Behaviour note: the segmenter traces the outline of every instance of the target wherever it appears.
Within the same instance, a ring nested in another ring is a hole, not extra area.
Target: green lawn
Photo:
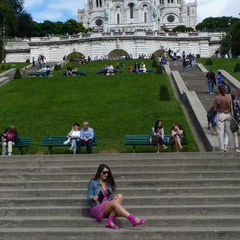
[[[197,59],[197,62],[202,63],[208,69],[212,68],[215,72],[216,71],[220,69],[223,69],[230,73],[232,75],[239,80],[240,80],[240,72],[234,73],[234,67],[236,63],[240,63],[240,59],[229,59],[219,58],[221,59],[216,58],[212,58],[213,64],[212,66],[206,66],[205,63],[207,59],[201,58],[203,59]]]
[[[124,135],[133,134],[139,135],[144,134],[151,135],[151,128],[155,122],[156,117],[160,117],[164,124],[166,134],[170,133],[170,128],[173,123],[177,121],[183,124],[189,142],[188,151],[198,151],[198,147],[194,141],[180,105],[174,97],[169,82],[167,75],[145,74],[147,75],[128,75],[127,68],[133,61],[124,61],[125,69],[122,73],[117,74],[114,76],[100,76],[95,73],[107,62],[93,62],[77,68],[89,71],[87,77],[66,77],[62,76],[64,69],[54,72],[54,77],[50,78],[31,78],[12,81],[0,88],[1,101],[0,104],[1,113],[0,118],[0,129],[5,129],[8,125],[13,124],[17,126],[20,136],[28,136],[32,137],[33,143],[29,153],[33,154],[47,152],[40,147],[42,136],[53,136],[66,135],[69,131],[73,123],[78,122],[89,121],[99,139],[99,145],[93,152],[131,152],[133,148],[124,146]],[[161,83],[168,85],[172,100],[170,101],[160,101],[158,94]],[[140,148],[139,146],[138,151],[146,151],[155,152],[154,148],[150,147]],[[53,152],[68,153],[67,149],[63,148]],[[146,66],[151,67],[152,61],[146,61]]]
[[[0,64],[0,73],[2,73],[7,70],[14,68],[18,68],[21,69],[30,64],[24,63],[7,63],[5,64]],[[4,69],[5,67],[5,71]]]

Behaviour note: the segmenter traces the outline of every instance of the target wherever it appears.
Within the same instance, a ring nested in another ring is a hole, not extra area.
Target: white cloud
[[[239,17],[240,7],[240,1],[238,0],[226,0],[222,1],[216,0],[199,0],[197,1],[198,7],[198,20],[199,22],[208,17],[215,17],[228,16]],[[192,0],[186,0],[186,2],[195,2]]]
[[[24,7],[25,9],[38,8],[38,7],[41,8],[44,4],[45,0],[36,0],[38,1],[30,0],[25,0],[24,3]]]
[[[41,22],[45,20],[58,21],[65,21],[68,19],[77,19],[77,10],[80,8],[84,8],[85,4],[85,0],[36,0],[25,0],[25,4],[24,4],[26,11],[30,13],[35,21]],[[198,0],[198,21],[200,22],[204,19],[208,17],[230,16],[239,17],[240,7],[240,0],[226,0],[222,1],[218,0]],[[187,2],[193,2],[196,0],[184,0]]]

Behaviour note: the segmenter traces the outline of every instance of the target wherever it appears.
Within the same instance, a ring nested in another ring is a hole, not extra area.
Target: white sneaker
[[[236,152],[239,153],[240,153],[240,149],[236,149]]]
[[[11,156],[12,154],[13,153],[8,153],[8,156]]]

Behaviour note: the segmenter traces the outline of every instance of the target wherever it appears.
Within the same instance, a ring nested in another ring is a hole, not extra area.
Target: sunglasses
[[[110,171],[102,171],[103,175],[106,175],[107,174],[108,176],[109,172]]]

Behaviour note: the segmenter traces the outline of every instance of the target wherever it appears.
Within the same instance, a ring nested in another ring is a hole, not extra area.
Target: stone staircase
[[[0,157],[0,240],[73,240],[81,239],[85,240],[114,239],[128,240],[132,239],[143,240],[151,239],[174,240],[201,240],[205,239],[218,240],[235,240],[240,239],[240,162],[239,156],[234,154],[222,155],[218,153],[163,153],[159,154],[125,154],[105,155],[26,156]],[[89,217],[86,202],[86,191],[89,180],[93,177],[100,163],[107,163],[113,172],[117,185],[117,191],[125,196],[124,206],[132,213],[148,220],[147,226],[132,228],[127,220],[121,219],[116,221],[121,230],[111,230],[104,227],[105,221],[98,223]]]
[[[213,96],[210,96],[206,82],[206,73],[200,71],[200,70],[197,66],[191,67],[189,67],[189,72],[185,74],[182,70],[182,64],[180,60],[177,64],[173,65],[171,62],[170,66],[172,71],[179,71],[179,72],[189,91],[195,91],[198,97],[206,110],[209,110],[213,104],[214,98]],[[228,85],[229,83],[231,89],[231,93],[236,94],[237,90],[232,84],[228,82]],[[219,95],[218,94],[218,91],[216,85],[215,88],[215,96]]]

